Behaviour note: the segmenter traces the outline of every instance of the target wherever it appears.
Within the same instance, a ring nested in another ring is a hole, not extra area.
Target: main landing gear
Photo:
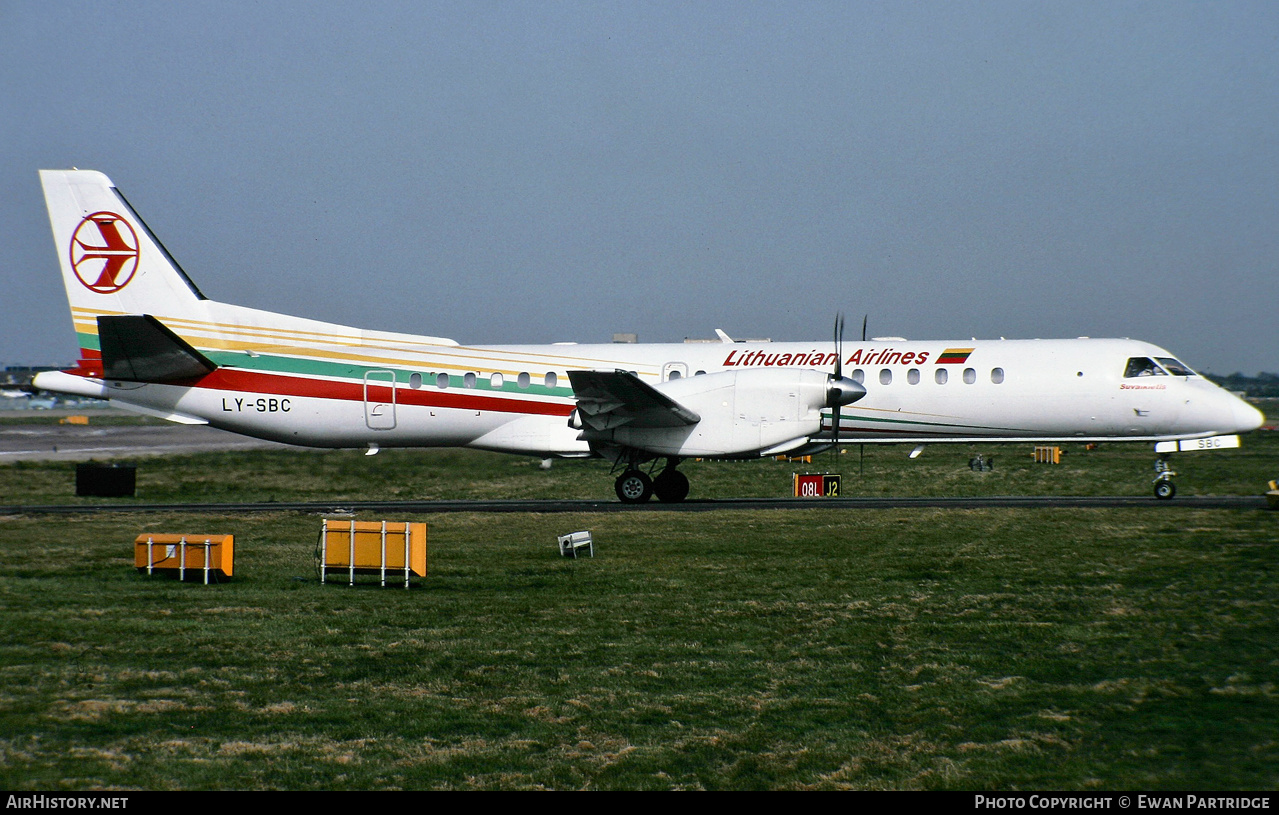
[[[615,480],[615,491],[619,499],[625,503],[642,503],[648,501],[654,495],[661,501],[667,503],[676,503],[684,501],[689,492],[689,482],[686,476],[676,469],[678,459],[669,459],[666,467],[654,478],[634,466],[630,466]]]
[[[1153,481],[1155,498],[1162,500],[1170,500],[1176,495],[1176,487],[1172,479],[1176,474],[1172,469],[1167,456],[1162,454],[1155,463],[1154,467],[1156,475]]]

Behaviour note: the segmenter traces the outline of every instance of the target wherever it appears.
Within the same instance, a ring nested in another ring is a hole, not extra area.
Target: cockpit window
[[[1166,372],[1150,358],[1141,357],[1143,358],[1129,358],[1124,376],[1128,378],[1154,376],[1167,376]]]
[[[1158,358],[1158,362],[1171,374],[1175,376],[1194,376],[1195,372],[1174,358]]]

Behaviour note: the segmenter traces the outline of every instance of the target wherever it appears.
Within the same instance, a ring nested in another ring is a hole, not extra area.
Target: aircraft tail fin
[[[65,171],[41,170],[40,174],[65,287],[81,348],[86,352],[97,352],[98,315],[155,314],[168,318],[190,318],[199,316],[204,297],[109,179],[100,172],[75,170]]]
[[[243,365],[255,354],[305,355],[313,349],[376,342],[393,346],[458,345],[452,340],[361,329],[215,301],[204,296],[104,173],[81,170],[40,170],[40,174],[59,261],[82,356],[72,372],[85,377],[102,377],[104,366],[120,372],[122,380],[163,381],[198,376],[216,362],[225,366],[227,353],[246,352],[236,360]],[[118,323],[102,318],[133,317]]]

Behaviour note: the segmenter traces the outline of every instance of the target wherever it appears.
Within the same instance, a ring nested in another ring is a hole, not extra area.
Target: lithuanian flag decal
[[[974,349],[972,348],[947,348],[940,356],[937,361],[937,364],[961,364],[965,362]]]

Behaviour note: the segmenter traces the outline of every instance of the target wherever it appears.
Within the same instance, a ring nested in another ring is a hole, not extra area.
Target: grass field
[[[318,583],[312,558],[320,517],[294,513],[13,516],[0,518],[0,787],[8,789],[417,789],[440,788],[751,789],[1273,789],[1279,786],[1279,512],[1180,509],[1152,509],[786,511],[608,514],[448,514],[389,518],[429,523],[431,575],[410,590]],[[385,451],[373,458],[355,452],[222,454],[138,460],[139,501],[536,497],[611,498],[611,478],[598,462],[558,463],[547,472],[528,460],[466,453]],[[1153,453],[1118,447],[1068,449],[1063,465],[1035,465],[1027,448],[995,448],[995,470],[976,474],[965,465],[972,450],[933,448],[909,462],[904,448],[868,448],[861,477],[857,451],[815,461],[812,470],[841,470],[847,494],[1148,494]],[[185,584],[132,569],[132,539],[144,531],[234,533],[237,541],[236,577],[220,585]],[[1249,436],[1242,450],[1177,458],[1181,494],[1258,493],[1279,473],[1279,439],[1271,433]],[[794,463],[687,463],[695,497],[787,494]],[[76,503],[72,464],[0,465],[1,504]],[[554,536],[580,528],[594,531],[595,559],[560,559]]]

